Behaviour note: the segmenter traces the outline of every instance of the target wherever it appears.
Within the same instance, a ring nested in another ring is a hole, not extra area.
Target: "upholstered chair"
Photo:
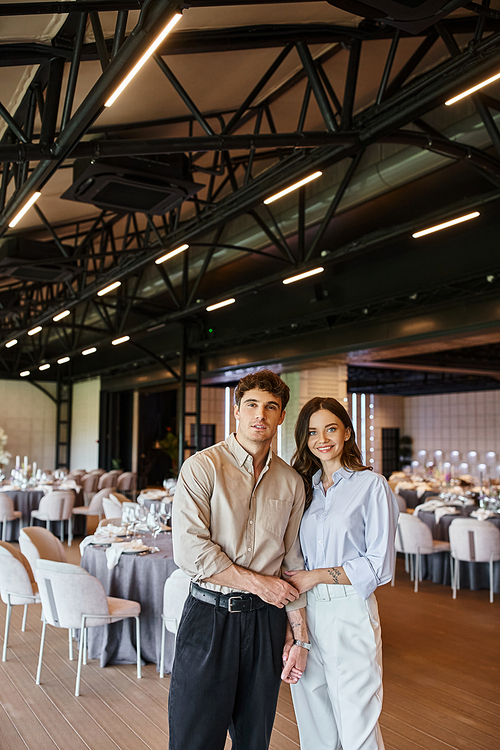
[[[24,611],[21,630],[25,632],[28,605],[40,602],[37,586],[29,562],[21,552],[12,545],[6,542],[0,542],[0,595],[3,602],[7,605],[5,629],[2,657],[2,661],[6,661],[7,649],[12,607],[18,605],[24,605]]]

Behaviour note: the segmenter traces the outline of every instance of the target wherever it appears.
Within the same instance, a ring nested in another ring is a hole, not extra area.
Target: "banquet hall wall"
[[[4,474],[10,474],[11,469],[15,467],[15,459],[18,454],[23,462],[24,456],[28,456],[29,465],[35,461],[40,469],[52,469],[55,465],[56,431],[56,404],[48,395],[27,381],[1,380],[0,381],[0,426],[8,437],[6,449],[12,456],[8,465],[0,468]],[[55,397],[57,390],[56,384],[48,382],[42,387]]]
[[[382,470],[382,428],[398,427],[401,435],[410,435],[413,442],[413,460],[418,460],[422,463],[433,461],[437,464],[450,460],[451,451],[458,451],[460,455],[454,459],[458,469],[460,463],[468,463],[467,469],[460,469],[460,473],[478,474],[478,464],[483,463],[487,465],[486,476],[498,476],[500,463],[500,390],[413,396],[407,397],[378,395],[370,396],[373,404],[374,467],[377,472]],[[468,456],[470,451],[478,453],[476,457]],[[417,454],[422,450],[426,451],[425,457]],[[443,456],[435,456],[435,451],[441,451]],[[486,456],[494,452],[495,456]]]

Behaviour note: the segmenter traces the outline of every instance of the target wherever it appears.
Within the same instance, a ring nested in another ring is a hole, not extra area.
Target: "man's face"
[[[275,434],[278,426],[283,422],[286,413],[282,410],[281,399],[270,392],[258,389],[252,389],[243,394],[239,408],[235,404],[234,411],[235,418],[239,421],[237,433],[238,437],[250,442],[260,444],[271,441]]]

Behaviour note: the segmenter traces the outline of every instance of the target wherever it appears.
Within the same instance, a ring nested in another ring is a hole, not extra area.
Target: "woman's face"
[[[341,419],[328,410],[321,409],[315,412],[310,419],[309,425],[308,448],[315,457],[319,458],[322,463],[328,463],[333,462],[340,467],[340,459],[344,446],[345,441],[349,439],[350,435],[350,429],[345,427]]]

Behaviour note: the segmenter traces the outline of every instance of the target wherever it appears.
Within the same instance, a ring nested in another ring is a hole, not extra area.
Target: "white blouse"
[[[306,567],[310,571],[317,568],[343,567],[357,593],[364,599],[368,598],[378,586],[388,583],[392,577],[395,551],[394,542],[399,511],[395,497],[385,478],[370,471],[352,471],[342,468],[333,474],[333,484],[325,493],[321,479],[322,471],[318,470],[312,479],[313,487],[313,498],[311,504],[304,514],[300,530],[300,539]]]

